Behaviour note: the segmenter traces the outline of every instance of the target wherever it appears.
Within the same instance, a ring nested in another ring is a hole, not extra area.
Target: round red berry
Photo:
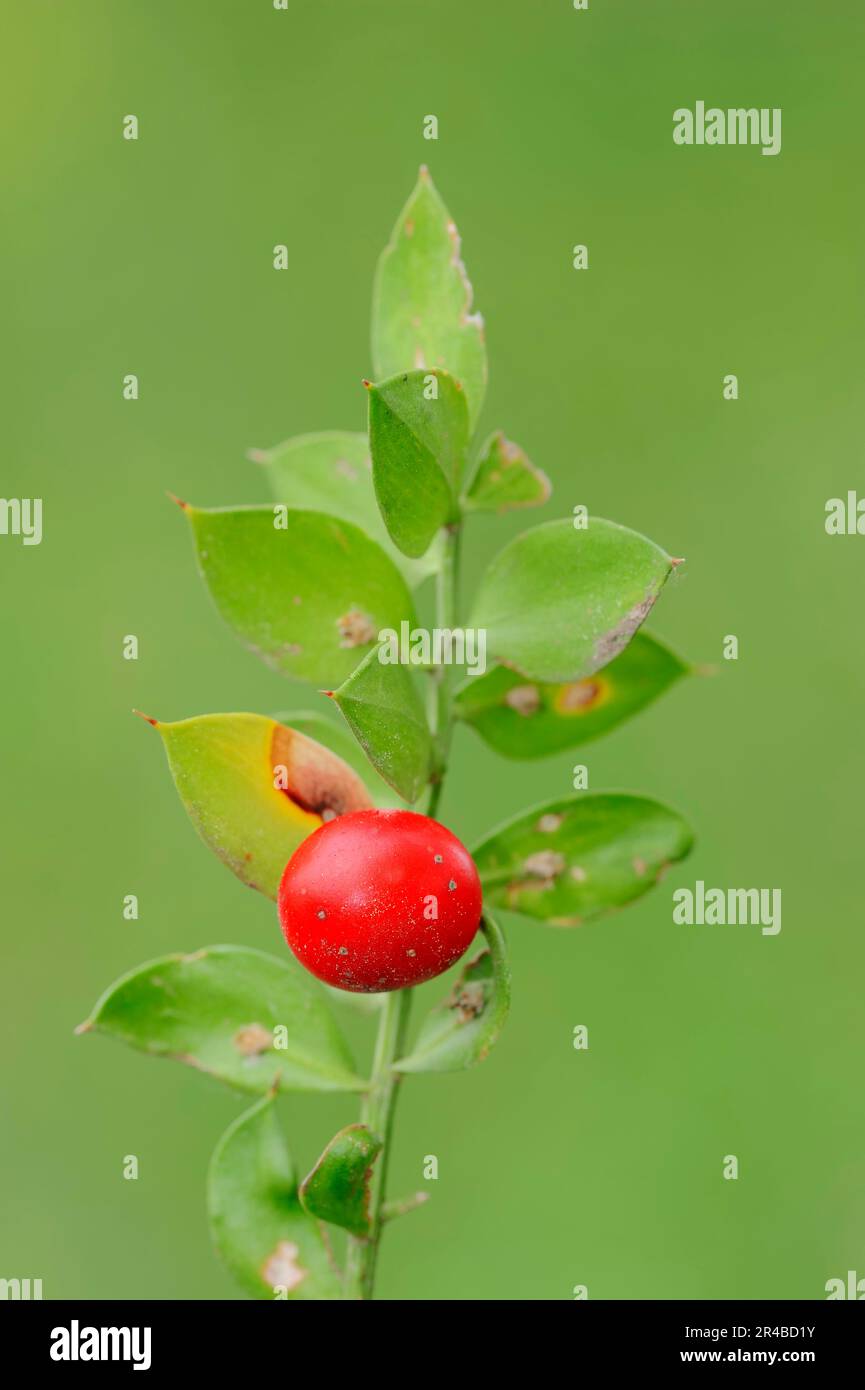
[[[278,896],[279,917],[286,943],[310,973],[331,985],[353,992],[389,991],[421,983],[447,970],[468,948],[477,931],[483,906],[478,872],[468,851],[448,829],[426,816],[405,810],[366,809],[341,816],[322,825],[298,847],[283,873]]]

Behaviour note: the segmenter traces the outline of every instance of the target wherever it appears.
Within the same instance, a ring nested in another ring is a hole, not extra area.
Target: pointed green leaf
[[[478,465],[464,503],[466,510],[503,512],[513,509],[544,505],[551,495],[551,484],[546,474],[534,466],[520,446],[507,439],[502,431],[497,431],[488,438],[482,449]]]
[[[372,1167],[383,1146],[383,1141],[364,1124],[351,1124],[337,1133],[324,1150],[313,1169],[300,1186],[300,1196],[303,1206],[311,1216],[343,1228],[358,1237],[368,1236],[370,1229],[369,1202]]]
[[[376,377],[387,377],[409,369],[445,368],[465,386],[472,429],[478,419],[486,388],[487,366],[482,317],[472,311],[472,289],[460,256],[459,234],[427,171],[423,166],[416,186],[402,212],[378,264],[373,293],[372,324],[372,352]]]
[[[369,431],[375,493],[386,528],[396,546],[408,556],[424,555],[439,528],[456,518],[456,499],[468,438],[468,420],[464,393],[454,378],[444,372],[410,371],[369,387]]]
[[[243,882],[275,900],[284,867],[299,844],[325,821],[337,815],[372,806],[372,798],[358,775],[342,759],[316,741],[267,717],[251,714],[214,714],[172,723],[152,722],[161,733],[178,793],[201,838]]]
[[[355,525],[317,512],[288,510],[280,506],[206,510],[184,508],[192,526],[200,569],[220,613],[242,641],[271,667],[295,679],[308,681],[320,686],[338,684],[376,642],[378,632],[412,616],[414,606],[404,580],[384,551]]]
[[[423,1022],[417,1041],[408,1056],[397,1062],[396,1069],[402,1072],[436,1072],[462,1070],[484,1060],[497,1039],[506,1020],[510,1003],[510,974],[504,937],[495,921],[486,910],[482,925],[488,944],[481,954],[464,966],[448,998],[431,1012]]]
[[[98,1001],[90,1018],[77,1031],[104,1033],[153,1056],[178,1060],[243,1091],[266,1092],[277,1080],[284,1089],[303,1091],[361,1090],[365,1083],[356,1076],[352,1056],[324,997],[313,980],[294,964],[249,948],[216,945],[188,955],[172,955],[144,964],[115,982]]]
[[[573,926],[639,898],[658,882],[668,866],[688,855],[694,839],[682,816],[660,803],[643,797],[616,793],[587,793],[537,806],[494,830],[473,852],[487,902],[543,920],[553,926]]]
[[[386,648],[380,647],[372,651],[352,674],[333,694],[333,698],[370,761],[386,782],[410,803],[415,801],[427,783],[432,757],[432,742],[422,702],[410,673],[403,664],[383,664],[379,657]]]
[[[237,1281],[250,1296],[260,1299],[321,1300],[339,1299],[341,1295],[340,1280],[334,1270],[321,1226],[305,1212],[300,1202],[290,1156],[276,1118],[273,1099],[270,1095],[239,1117],[222,1137],[211,1159],[207,1184],[207,1204],[213,1243]]]
[[[456,715],[472,726],[491,747],[504,756],[521,759],[541,757],[594,740],[645,708],[691,669],[654,637],[638,631],[624,652],[601,671],[577,681],[560,684],[535,683],[498,665],[484,675],[468,678],[455,697]]]
[[[438,568],[439,547],[434,544],[422,558],[412,559],[402,554],[391,542],[379,510],[373,486],[371,458],[366,434],[331,431],[292,438],[269,450],[252,450],[250,457],[265,467],[274,498],[294,509],[323,512],[358,526],[382,547],[414,588]]]
[[[364,783],[374,804],[379,807],[397,807],[402,805],[402,800],[377,772],[342,719],[338,722],[319,711],[291,711],[275,714],[275,719],[328,748],[353,769]]]
[[[675,563],[658,546],[639,534],[602,519],[590,518],[587,529],[576,529],[569,520],[551,521],[524,532],[498,553],[482,580],[470,626],[486,629],[488,656],[532,679],[549,682],[573,681],[594,673],[620,654],[649,612]]]

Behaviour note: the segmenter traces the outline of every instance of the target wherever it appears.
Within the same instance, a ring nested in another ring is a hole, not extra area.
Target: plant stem
[[[392,1067],[404,1049],[413,991],[409,988],[388,994],[381,1011],[372,1066],[371,1084],[362,1104],[360,1120],[383,1141],[383,1148],[372,1174],[370,1200],[370,1233],[367,1238],[349,1237],[346,1259],[343,1295],[346,1299],[372,1299],[378,1250],[382,1228],[395,1104],[401,1077]],[[431,674],[430,722],[435,741],[434,759],[427,814],[432,817],[437,810],[445,776],[453,728],[451,689],[448,668],[439,665]],[[436,624],[441,630],[457,627],[457,612],[461,527],[457,521],[443,530],[442,564],[436,578]]]
[[[426,814],[433,818],[438,808],[448,761],[453,728],[451,685],[448,667],[439,666],[431,673],[435,697],[431,710],[431,722],[435,740],[434,763],[429,801]],[[458,522],[444,528],[442,565],[436,577],[436,623],[438,628],[452,630],[457,626],[458,595],[461,527]]]
[[[385,1196],[395,1103],[401,1078],[393,1069],[393,1064],[403,1051],[412,999],[411,988],[389,993],[382,1007],[373,1060],[371,1084],[362,1104],[360,1120],[384,1142],[380,1157],[373,1169],[370,1199],[370,1235],[366,1238],[350,1237],[346,1259],[344,1297],[350,1299],[372,1299],[376,1262],[382,1226],[382,1210]]]

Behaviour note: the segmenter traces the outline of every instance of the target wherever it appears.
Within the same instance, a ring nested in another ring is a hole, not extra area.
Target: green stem
[[[401,1077],[392,1067],[404,1049],[412,997],[411,989],[388,993],[382,1008],[372,1066],[371,1084],[362,1104],[360,1120],[383,1140],[383,1148],[372,1175],[370,1201],[370,1233],[367,1238],[349,1237],[345,1266],[344,1299],[372,1299],[378,1250],[383,1225],[387,1178],[395,1104]],[[452,696],[448,667],[438,667],[431,674],[429,721],[436,741],[427,815],[434,816],[439,804],[450,748],[453,726]],[[456,523],[444,529],[442,565],[437,577],[436,602],[436,624],[441,629],[454,629],[457,625],[460,542],[460,524]]]
[[[344,1297],[350,1299],[372,1299],[378,1248],[380,1240],[395,1103],[401,1078],[393,1069],[393,1064],[403,1052],[412,998],[411,988],[388,993],[381,1011],[372,1067],[371,1085],[362,1102],[360,1120],[383,1141],[381,1156],[373,1169],[370,1199],[370,1235],[366,1238],[350,1237],[346,1259]]]
[[[431,723],[435,737],[434,764],[429,801],[426,814],[434,818],[438,808],[446,772],[453,730],[452,695],[449,669],[440,665],[430,674],[434,685],[434,699],[431,703]],[[436,623],[439,628],[453,630],[457,624],[461,528],[458,522],[444,529],[442,566],[437,576],[436,601]]]

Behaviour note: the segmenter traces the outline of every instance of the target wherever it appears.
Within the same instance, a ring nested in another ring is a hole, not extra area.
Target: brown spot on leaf
[[[234,1035],[233,1042],[238,1052],[247,1057],[256,1056],[271,1048],[273,1044],[273,1033],[258,1023],[252,1023],[242,1028]]]
[[[485,1003],[484,987],[479,981],[469,981],[455,985],[449,1007],[459,1013],[461,1023],[467,1023],[483,1014]]]
[[[599,667],[606,665],[622,652],[650,611],[655,601],[655,596],[650,594],[639,603],[633,606],[617,625],[599,638],[595,645],[593,656],[595,664]]]
[[[588,877],[586,870],[580,866],[576,865],[571,867],[570,872],[571,877],[577,882],[585,882]]]
[[[264,1263],[261,1270],[262,1280],[272,1288],[283,1288],[290,1291],[298,1287],[307,1276],[308,1271],[298,1264],[299,1247],[292,1242],[280,1241]]]
[[[358,609],[352,609],[337,619],[337,626],[339,631],[341,648],[354,648],[374,641],[376,636],[376,629],[370,616]]]
[[[351,481],[356,481],[358,477],[357,471],[349,461],[344,459],[338,459],[334,466],[334,471],[339,475]]]
[[[329,819],[353,811],[372,807],[373,802],[362,780],[340,757],[305,735],[277,724],[274,729],[271,745],[272,766],[285,767],[285,786],[278,789],[303,810]]]
[[[563,872],[566,866],[566,862],[563,854],[550,850],[545,850],[534,853],[526,858],[522,866],[523,872],[535,878],[546,880],[552,880]]]
[[[535,828],[538,832],[545,833],[553,833],[559,829],[564,819],[563,814],[547,813],[539,818]]]
[[[519,685],[512,688],[506,693],[504,703],[519,714],[525,717],[532,715],[537,711],[541,703],[540,694],[536,686],[532,685]]]
[[[610,689],[609,682],[602,677],[596,676],[565,684],[558,690],[554,699],[554,705],[558,713],[568,715],[588,713],[606,700]]]
[[[636,874],[641,877],[646,873],[647,866],[645,860],[636,856],[631,863]]]

